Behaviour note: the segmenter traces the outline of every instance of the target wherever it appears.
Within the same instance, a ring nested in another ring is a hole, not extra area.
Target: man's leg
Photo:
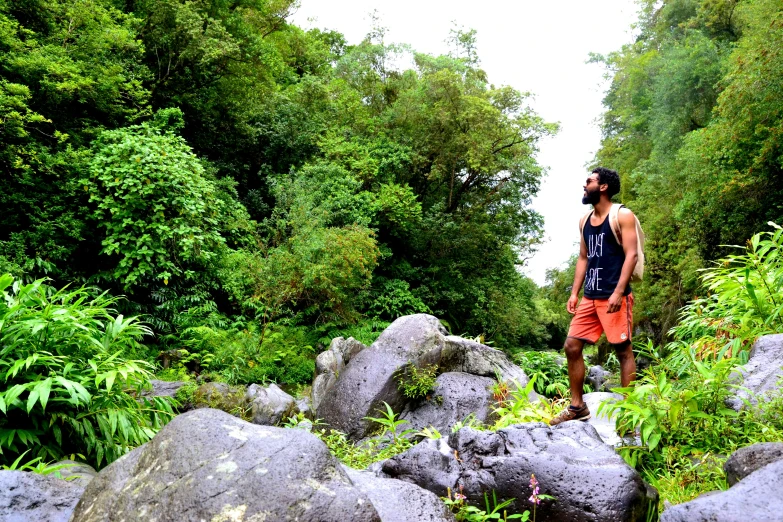
[[[585,342],[579,338],[568,337],[564,345],[564,350],[566,355],[571,395],[571,404],[576,407],[580,407],[584,405],[583,396],[583,392],[585,373],[585,365],[583,355],[583,349]]]
[[[636,365],[631,343],[628,341],[621,344],[613,345],[617,357],[620,364],[621,380],[622,387],[627,387],[631,382],[636,380]],[[570,362],[569,364],[569,372],[570,370]]]

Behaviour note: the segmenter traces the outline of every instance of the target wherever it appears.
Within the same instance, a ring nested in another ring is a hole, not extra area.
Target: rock
[[[240,409],[247,407],[248,403],[245,395],[246,391],[244,387],[238,386],[229,386],[228,384],[217,382],[211,382],[200,385],[193,394],[193,408],[208,408],[219,409],[226,412],[234,412]]]
[[[608,401],[614,401],[622,399],[622,395],[608,392],[592,392],[583,395],[583,400],[587,405],[591,413],[591,417],[587,422],[595,428],[604,443],[615,447],[624,444],[626,441],[616,433],[615,415],[609,416],[607,411],[603,411],[599,416],[598,411],[601,403]]]
[[[408,423],[400,426],[401,429],[414,429],[419,430],[431,426],[437,429],[440,433],[447,435],[455,423],[462,421],[470,415],[474,415],[477,421],[485,423],[490,419],[494,402],[492,388],[496,381],[490,378],[478,376],[460,372],[447,372],[437,377],[435,386],[428,400],[407,406],[400,415],[400,419],[408,420]]]
[[[660,522],[729,522],[744,521],[765,522],[780,521],[783,510],[783,460],[779,460],[763,467],[748,475],[727,490],[706,496],[703,495],[691,501],[668,508],[661,515]]]
[[[54,466],[58,466],[62,465],[65,466],[54,473],[59,473],[59,478],[67,481],[70,483],[79,485],[83,488],[87,486],[92,479],[97,475],[97,471],[91,466],[85,463],[82,463],[71,460],[63,460],[51,465]]]
[[[316,358],[316,370],[317,374],[321,374],[330,372],[336,375],[344,366],[341,356],[338,363],[338,354],[334,351],[330,349],[320,353]]]
[[[255,520],[342,521],[381,521],[369,498],[354,487],[339,463],[317,437],[303,430],[275,428],[247,423],[219,410],[198,409],[176,417],[149,442],[108,466],[90,483],[74,511],[73,521],[98,522],[128,520],[154,520],[164,522]]]
[[[79,484],[67,482],[58,478],[29,472],[0,470],[0,519],[4,522],[27,522],[31,521],[52,522],[68,522],[85,488]]]
[[[179,389],[186,385],[187,383],[183,381],[171,381],[151,380],[150,383],[152,388],[148,390],[144,390],[140,395],[144,397],[174,397]]]
[[[312,411],[315,412],[329,389],[333,386],[337,379],[351,359],[362,350],[366,348],[366,346],[350,336],[347,340],[342,337],[338,337],[332,340],[328,349],[321,353],[316,358],[316,374],[312,386],[311,395]]]
[[[344,468],[356,488],[370,499],[381,518],[382,522],[408,522],[412,521],[423,522],[440,522],[455,521],[454,516],[444,503],[434,494],[413,484],[395,479],[381,478],[376,477],[373,473]]]
[[[311,404],[311,400],[307,397],[302,397],[297,399],[296,400],[296,408],[306,419],[313,420],[313,409]]]
[[[495,378],[499,376],[500,380],[509,384],[516,384],[522,389],[528,384],[529,380],[523,369],[513,364],[503,352],[470,340],[455,336],[448,336],[439,364],[442,372],[462,372],[480,376]],[[528,397],[531,401],[539,399],[537,394],[533,393]]]
[[[316,376],[312,384],[311,397],[313,411],[317,411],[328,391],[333,387],[337,380],[337,378],[335,374],[328,372],[317,376]]]
[[[723,468],[725,472],[728,484],[732,486],[750,474],[763,467],[769,464],[783,459],[783,443],[779,442],[771,443],[759,443],[739,449],[732,454],[725,462]]]
[[[293,397],[286,393],[273,383],[266,387],[263,387],[256,384],[251,384],[247,389],[245,395],[246,400],[250,403],[251,407],[252,422],[255,424],[266,425],[277,425],[282,421],[286,419],[297,412],[296,402]]]
[[[405,400],[398,388],[395,373],[408,363],[419,365],[437,364],[440,359],[440,353],[445,344],[446,330],[435,317],[423,313],[398,318],[382,333],[374,344],[355,355],[317,406],[317,417],[323,419],[329,427],[344,432],[351,440],[359,440],[369,435],[371,423],[364,418],[373,415],[387,403],[397,412],[401,411]]]
[[[607,445],[603,443],[593,427],[583,422],[569,422],[553,427],[540,423],[523,424],[493,432],[480,432],[466,427],[451,435],[447,445],[442,441],[424,441],[405,453],[391,458],[384,463],[383,472],[392,477],[412,482],[439,495],[446,495],[446,487],[464,493],[472,505],[484,506],[484,492],[495,491],[499,502],[514,498],[508,512],[520,513],[530,508],[530,476],[534,473],[540,485],[540,493],[554,496],[556,501],[543,501],[537,512],[537,521],[645,521],[649,509],[654,510],[658,500],[656,491],[644,483],[639,474]]]
[[[726,404],[738,412],[744,405],[744,401],[748,400],[751,404],[757,404],[756,396],[767,395],[783,392],[777,383],[783,378],[783,334],[776,334],[763,336],[758,339],[751,350],[749,360],[741,372],[743,377],[742,388],[737,390],[733,396],[726,400]]]
[[[366,346],[352,337],[346,339],[339,337],[332,340],[329,349],[336,353],[338,355],[338,359],[342,359],[342,366],[347,365],[354,356],[366,348]]]
[[[407,451],[382,462],[380,471],[384,476],[396,478],[415,484],[434,493],[439,496],[445,496],[448,489],[454,490],[460,477],[462,470],[459,462],[455,456],[455,450],[450,447],[446,439],[426,439]]]
[[[373,345],[356,353],[334,383],[328,382],[327,378],[317,377],[313,387],[313,401],[319,418],[323,419],[329,427],[344,432],[352,440],[359,440],[368,436],[372,426],[365,418],[385,410],[383,403],[388,403],[395,412],[401,412],[408,401],[398,389],[398,371],[410,363],[420,368],[436,364],[439,373],[459,372],[481,377],[498,378],[510,384],[517,383],[524,387],[529,381],[523,370],[510,362],[502,352],[469,340],[454,336],[449,336],[436,317],[422,313],[399,318],[384,331]],[[531,392],[531,399],[535,400],[538,396]]]
[[[590,385],[595,392],[599,392],[606,391],[605,386],[606,381],[612,376],[611,372],[607,371],[601,366],[591,366],[585,378],[585,382]]]

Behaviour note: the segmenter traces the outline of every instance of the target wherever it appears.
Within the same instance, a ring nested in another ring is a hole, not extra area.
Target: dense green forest
[[[725,245],[743,245],[756,232],[770,229],[766,222],[783,223],[783,131],[781,116],[783,109],[783,19],[780,2],[772,0],[670,0],[662,3],[644,0],[639,2],[640,12],[636,41],[609,55],[592,57],[606,65],[611,84],[604,101],[603,140],[595,163],[610,165],[621,173],[623,184],[621,200],[638,214],[648,236],[646,283],[638,290],[639,319],[659,341],[678,320],[677,310],[692,298],[706,294],[699,287],[699,270],[731,252]]]
[[[437,57],[385,41],[384,28],[374,26],[364,40],[352,46],[339,31],[300,28],[290,21],[297,0],[0,0],[0,346],[0,464],[7,465],[30,450],[45,461],[75,453],[99,467],[150,439],[175,411],[167,400],[140,403],[132,392],[156,375],[164,379],[305,385],[312,381],[315,355],[338,334],[369,343],[396,317],[417,312],[433,313],[455,334],[477,338],[509,353],[536,379],[532,386],[555,402],[500,411],[504,424],[545,419],[568,397],[566,372],[545,349],[561,347],[570,318],[565,309],[576,262],[553,258],[545,286],[538,286],[519,270],[542,239],[544,222],[531,206],[546,169],[536,161],[537,144],[559,128],[532,111],[527,94],[492,83],[479,63],[476,32],[456,30],[447,36],[452,52]],[[705,453],[726,454],[753,441],[783,440],[781,400],[764,411],[729,413],[723,406],[729,376],[760,334],[783,331],[783,230],[783,158],[783,10],[776,0],[640,0],[634,41],[608,55],[589,58],[605,66],[608,80],[600,150],[589,162],[618,170],[622,177],[621,201],[637,213],[647,236],[645,281],[636,287],[637,348],[652,365],[616,407],[622,428],[641,428],[643,445],[624,455],[675,503],[727,484],[718,473],[701,476],[686,462]],[[341,458],[358,450],[343,441]],[[357,460],[365,464],[378,456],[363,452]]]
[[[3,2],[0,50],[3,190],[0,203],[0,270],[28,278],[49,277],[55,284],[92,285],[127,298],[121,305],[125,314],[142,314],[157,336],[150,342],[162,351],[207,343],[209,335],[251,335],[252,339],[235,339],[236,345],[261,344],[268,332],[277,331],[296,352],[349,327],[370,334],[401,314],[429,311],[444,319],[455,332],[483,336],[506,348],[544,345],[558,334],[557,313],[540,301],[535,284],[516,269],[541,236],[542,220],[530,207],[543,173],[535,158],[537,142],[557,129],[530,110],[526,96],[511,88],[493,86],[479,66],[474,33],[454,31],[450,56],[430,56],[384,42],[384,29],[374,28],[363,42],[349,46],[338,32],[300,29],[287,21],[296,3],[292,0],[206,2],[151,1],[123,2],[107,1]],[[411,61],[409,70],[392,66],[401,56]]]

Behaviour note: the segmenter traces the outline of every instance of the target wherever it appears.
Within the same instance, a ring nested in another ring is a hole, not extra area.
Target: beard
[[[582,199],[582,203],[586,205],[596,205],[600,200],[600,189],[595,189],[593,190],[587,190],[585,194]]]

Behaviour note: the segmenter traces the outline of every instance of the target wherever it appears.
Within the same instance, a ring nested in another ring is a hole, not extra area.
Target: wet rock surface
[[[539,423],[522,424],[494,432],[480,432],[465,427],[449,437],[448,443],[442,440],[422,442],[404,454],[393,457],[383,463],[382,470],[388,476],[412,482],[439,495],[445,495],[447,487],[464,493],[474,505],[483,505],[485,492],[496,491],[499,501],[514,498],[510,511],[522,512],[530,507],[528,499],[532,492],[529,483],[531,474],[535,473],[542,493],[554,496],[556,501],[543,501],[538,511],[537,521],[628,521],[645,520],[649,509],[657,503],[657,492],[645,484],[637,472],[623,461],[610,446],[606,445],[592,426],[582,422],[566,422],[553,428]]]
[[[28,522],[32,521],[51,522],[68,522],[84,490],[84,486],[75,483],[71,483],[55,477],[20,471],[0,470],[0,519],[4,522]]]
[[[730,486],[735,484],[757,470],[771,463],[778,461],[783,460],[783,443],[777,442],[775,443],[760,443],[742,448],[734,452],[726,461],[723,468],[726,474],[727,481]],[[783,491],[779,492],[783,495]]]
[[[740,521],[759,522],[773,522],[783,520],[783,459],[767,465],[751,473],[725,491],[703,495],[691,501],[668,508],[661,515],[660,522],[736,522]]]
[[[218,410],[200,409],[177,416],[148,443],[138,448],[101,471],[86,489],[74,512],[74,520],[88,522],[154,519],[159,522],[219,520],[380,521],[379,516],[368,497],[355,488],[339,463],[320,440],[303,430],[286,429],[250,424]]]

